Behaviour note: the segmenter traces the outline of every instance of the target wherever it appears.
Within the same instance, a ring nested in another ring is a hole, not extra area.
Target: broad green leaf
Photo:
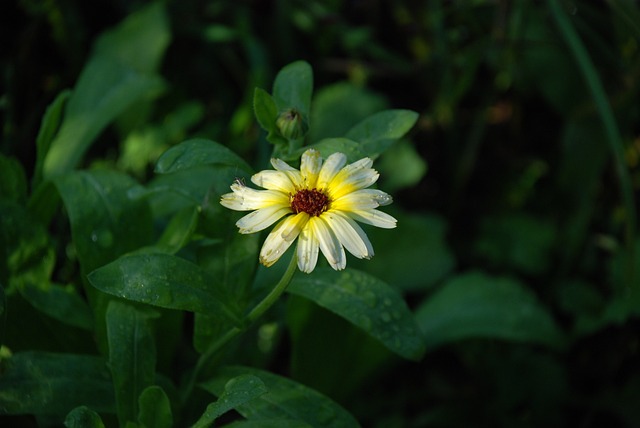
[[[478,272],[471,272],[453,277],[423,303],[417,311],[416,318],[423,331],[429,350],[446,343],[477,337],[492,338],[557,346],[562,344],[563,336],[548,311],[542,306],[533,293],[515,279],[503,277],[494,277]]]
[[[397,140],[403,137],[415,124],[418,118],[418,113],[408,110],[386,110],[374,114],[363,120],[348,131],[345,137],[361,143],[361,149],[366,155],[374,158],[386,150]]]
[[[358,427],[359,425],[352,415],[327,397],[303,385],[283,377],[262,370],[246,367],[233,366],[220,368],[212,379],[201,384],[204,389],[219,397],[223,394],[225,386],[228,381],[239,376],[248,374],[256,376],[264,382],[268,392],[235,408],[241,415],[250,420],[266,420],[279,418],[304,422],[314,427]]]
[[[309,141],[316,142],[326,138],[342,137],[356,124],[373,114],[386,108],[387,104],[383,97],[370,91],[347,82],[342,82],[320,88],[314,93],[312,106],[309,135]]]
[[[211,278],[197,265],[175,256],[160,253],[156,254],[134,254],[122,257],[107,265],[94,271],[88,275],[88,280],[93,286],[102,291],[125,299],[161,307],[209,314],[222,319],[236,323],[238,322],[238,315],[220,289],[212,287],[216,280]]]
[[[261,88],[256,88],[254,92],[253,105],[255,117],[262,128],[270,133],[276,129],[276,124],[275,124],[278,114],[278,109],[271,95]]]
[[[104,428],[105,426],[99,414],[85,406],[79,406],[72,410],[67,416],[64,421],[65,428]]]
[[[4,361],[6,365],[0,375],[0,408],[2,414],[28,414],[59,415],[61,423],[67,412],[81,405],[85,405],[100,412],[114,413],[113,388],[110,375],[105,362],[102,358],[87,355],[61,354],[41,352],[21,352]]]
[[[297,274],[287,289],[288,292],[307,298],[353,323],[381,342],[392,351],[408,359],[419,360],[425,352],[424,339],[414,319],[413,315],[400,295],[392,288],[382,281],[363,272],[352,269],[340,272],[327,268],[318,268],[310,275]]]
[[[407,188],[418,184],[425,174],[427,170],[426,163],[410,142],[405,140],[401,140],[392,146],[385,153],[376,163],[376,168],[380,173],[382,184],[379,186],[387,192],[394,192],[400,189]]]
[[[18,160],[12,157],[7,157],[0,153],[0,197],[9,200],[22,203],[26,200],[27,192],[27,181],[24,169]]]
[[[129,177],[112,171],[80,171],[56,178],[55,183],[61,196],[70,220],[73,241],[83,272],[87,273],[115,259],[120,255],[150,243],[152,232],[152,222],[149,208],[145,200],[128,198],[128,192],[139,185]]]
[[[42,180],[44,160],[57,133],[63,120],[63,113],[67,102],[71,94],[71,90],[65,90],[60,93],[47,109],[43,117],[36,140],[37,153],[35,169],[33,179],[34,186],[38,186]]]
[[[156,173],[163,174],[171,173],[189,169],[200,166],[208,165],[234,167],[246,173],[252,174],[252,168],[241,158],[228,148],[220,144],[210,140],[202,139],[193,139],[184,142],[167,150],[158,160],[155,170]]]
[[[474,241],[473,248],[478,257],[495,267],[505,267],[529,274],[540,274],[547,270],[552,260],[552,252],[557,233],[553,224],[528,214],[521,213],[517,214],[499,216],[495,215],[482,219],[479,237]]]
[[[296,61],[282,68],[276,76],[273,86],[273,98],[279,112],[291,108],[297,109],[304,117],[309,118],[312,93],[313,91],[313,72],[311,66],[307,63],[303,61]]]
[[[46,282],[41,282],[37,284],[29,282],[18,287],[19,292],[28,302],[41,312],[63,323],[86,330],[92,331],[94,322],[92,312],[87,303],[77,292],[73,287],[66,287]]]
[[[106,312],[106,318],[109,352],[109,367],[111,371],[115,393],[118,418],[121,426],[130,421],[136,421],[138,414],[138,399],[143,390],[154,383],[155,376],[156,356],[155,344],[150,324],[150,319],[157,317],[156,313],[145,312],[130,305],[114,300],[109,303]]]
[[[119,115],[136,102],[157,96],[165,86],[162,79],[154,73],[169,41],[169,30],[166,14],[162,3],[152,3],[151,5],[130,16],[117,27],[101,36],[96,43],[93,55],[82,71],[78,81],[65,107],[64,119],[44,159],[43,175],[46,180],[67,172],[77,166],[87,149],[102,130]]]
[[[347,400],[371,382],[372,378],[378,375],[395,355],[380,342],[347,320],[303,297],[289,296],[286,307],[286,325],[290,339],[290,367],[288,375],[297,381],[315,389],[340,402]]]
[[[414,290],[427,289],[441,280],[452,271],[456,263],[455,256],[446,241],[447,229],[447,224],[443,218],[434,214],[418,214],[382,208],[398,220],[397,229],[389,230],[377,228],[367,228],[367,234],[373,244],[376,255],[372,260],[360,260],[356,259],[349,262],[352,266],[365,271],[396,287],[406,290]]]
[[[255,88],[253,103],[254,114],[261,127],[268,132],[267,139],[269,142],[279,147],[287,144],[287,140],[281,136],[276,126],[276,122],[278,115],[278,108],[273,98],[267,92],[260,88]]]
[[[173,417],[169,399],[163,389],[158,386],[148,386],[141,394],[139,398],[139,412],[138,421],[142,427],[151,428],[171,428],[173,425]]]
[[[193,206],[189,206],[176,213],[166,227],[156,246],[165,252],[171,254],[175,254],[188,243],[197,227],[199,211],[198,207]]]
[[[250,374],[244,374],[229,380],[224,387],[224,389],[218,400],[208,405],[205,411],[198,421],[193,426],[193,428],[208,428],[219,417],[230,410],[234,409],[243,404],[260,396],[268,391],[264,383],[260,378]]]

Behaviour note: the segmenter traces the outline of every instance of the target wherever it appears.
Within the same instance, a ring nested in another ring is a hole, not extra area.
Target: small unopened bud
[[[294,140],[302,137],[308,132],[308,125],[306,120],[298,110],[291,108],[280,113],[276,121],[276,125],[281,135],[287,139]]]

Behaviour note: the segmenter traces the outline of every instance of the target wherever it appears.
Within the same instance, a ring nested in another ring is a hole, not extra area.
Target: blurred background
[[[413,131],[374,163],[381,173],[380,188],[394,195],[395,202],[389,211],[399,219],[397,234],[368,229],[377,254],[372,262],[348,264],[374,274],[402,292],[424,330],[429,351],[421,362],[402,361],[330,313],[299,304],[287,314],[293,319],[299,311],[311,311],[304,324],[293,328],[266,366],[324,392],[353,413],[364,426],[381,427],[540,427],[640,427],[640,243],[637,232],[637,197],[640,184],[640,9],[635,1],[377,0],[183,0],[166,2],[171,37],[156,71],[162,81],[153,102],[139,111],[122,116],[97,137],[81,166],[116,168],[144,183],[152,177],[154,161],[168,148],[190,137],[205,137],[227,145],[259,169],[266,165],[270,149],[252,113],[253,88],[269,89],[280,67],[302,58],[313,66],[315,85],[309,141],[340,135],[361,119],[386,108],[412,109],[421,115]],[[44,111],[61,91],[75,87],[98,36],[150,2],[124,1],[22,0],[0,4],[0,108],[2,153],[17,158],[31,177],[36,161],[36,138]],[[59,282],[71,281],[76,269],[57,271]]]

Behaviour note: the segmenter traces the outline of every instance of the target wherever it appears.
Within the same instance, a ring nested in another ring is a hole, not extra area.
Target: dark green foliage
[[[640,244],[637,203],[640,190],[640,7],[633,1],[583,2],[408,1],[229,1],[46,2],[29,0],[3,6],[0,113],[0,426],[164,428],[177,427],[492,427],[640,427],[640,358],[637,333],[640,323]],[[242,215],[219,204],[234,182],[255,188],[250,178],[275,156],[298,168],[301,154],[312,146],[325,158],[339,150],[352,162],[370,156],[381,176],[375,186],[393,195],[393,204],[379,208],[399,220],[394,230],[362,226],[376,251],[371,261],[348,256],[347,268],[337,273],[321,257],[312,274],[297,273],[273,296],[293,251],[268,268],[259,265],[259,252],[267,232],[240,235],[235,224]]]

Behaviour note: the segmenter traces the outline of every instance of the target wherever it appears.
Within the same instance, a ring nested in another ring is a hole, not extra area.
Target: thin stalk
[[[625,242],[628,254],[626,270],[626,278],[629,286],[635,288],[636,296],[640,291],[640,284],[634,283],[634,242],[636,230],[636,212],[631,181],[624,159],[624,145],[618,129],[612,109],[601,81],[587,51],[569,19],[557,0],[547,0],[553,16],[559,29],[585,80],[605,129],[605,134],[614,158],[615,168],[621,191],[625,213]]]
[[[271,307],[275,303],[285,290],[289,284],[297,268],[297,259],[295,250],[288,267],[283,276],[270,292],[250,311],[247,317],[247,322],[241,327],[232,327],[223,335],[210,345],[208,349],[200,356],[193,371],[190,376],[182,392],[182,402],[185,403],[190,395],[202,371],[217,353],[228,343],[237,336],[245,331]]]

